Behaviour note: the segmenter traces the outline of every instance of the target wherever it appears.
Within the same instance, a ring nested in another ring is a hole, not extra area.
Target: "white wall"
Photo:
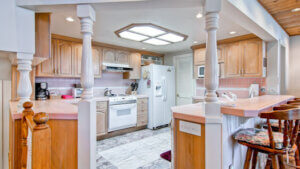
[[[287,89],[287,93],[293,95],[297,96],[295,97],[300,97],[300,65],[299,67],[300,59],[300,35],[296,36],[290,37],[289,56],[289,64],[287,68],[289,75],[289,81]]]

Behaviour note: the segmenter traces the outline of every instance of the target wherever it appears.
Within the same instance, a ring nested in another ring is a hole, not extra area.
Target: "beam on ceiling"
[[[42,0],[44,1],[38,0],[16,0],[17,7],[18,6],[22,6],[24,7],[29,6],[46,5],[65,5],[70,4],[68,5],[77,4],[88,4],[105,3],[109,3],[122,2],[126,2],[143,1],[150,1],[148,0],[75,0],[77,1],[71,0]]]

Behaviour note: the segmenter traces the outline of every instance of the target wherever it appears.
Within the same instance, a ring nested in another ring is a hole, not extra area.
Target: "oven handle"
[[[125,107],[125,109],[137,107],[137,104],[136,103],[132,103],[130,104],[125,104],[111,105],[110,104],[109,109],[124,109]]]

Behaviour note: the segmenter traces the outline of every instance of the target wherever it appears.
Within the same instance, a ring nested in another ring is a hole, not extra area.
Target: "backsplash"
[[[98,79],[95,79],[94,84],[94,95],[97,96],[103,96],[104,94],[104,89],[107,88],[111,89],[115,94],[124,94],[126,90],[129,86],[135,80],[131,80],[123,79],[122,73],[104,72],[102,74],[102,78]],[[36,77],[36,83],[43,82],[47,82],[49,90],[56,90],[60,92],[60,94],[65,95],[72,95],[72,89],[74,86],[74,84],[80,84],[80,78],[56,78],[40,77]]]
[[[259,84],[260,88],[265,88],[266,86],[266,79],[264,78],[227,78],[225,79],[220,79],[219,82],[219,87],[218,92],[221,94],[229,91],[235,93],[240,98],[247,98],[249,94],[249,88],[251,84],[256,83],[254,84]],[[196,94],[198,96],[204,96],[205,88],[204,83],[204,79],[197,79],[196,82],[197,83],[196,86],[197,87]],[[261,92],[260,91],[260,95],[266,94]]]

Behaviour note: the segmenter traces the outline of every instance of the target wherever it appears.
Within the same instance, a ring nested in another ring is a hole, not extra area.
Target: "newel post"
[[[205,97],[205,116],[206,120],[205,125],[205,169],[222,169],[222,155],[223,157],[222,150],[222,125],[223,121],[221,111],[221,107],[218,101],[216,93],[219,83],[218,73],[219,69],[218,67],[217,46],[217,41],[216,34],[218,27],[219,13],[221,9],[221,0],[205,0],[204,4],[205,20],[205,29],[207,33],[206,39],[205,72],[205,86],[207,93]]]
[[[77,5],[77,16],[79,17],[81,25],[81,30],[83,41],[82,47],[81,78],[81,84],[83,88],[82,100],[79,102],[78,109],[78,168],[91,169],[96,169],[96,106],[95,101],[93,97],[94,75],[93,70],[91,41],[93,32],[93,23],[95,20],[95,12],[91,5],[84,4],[82,5]]]

